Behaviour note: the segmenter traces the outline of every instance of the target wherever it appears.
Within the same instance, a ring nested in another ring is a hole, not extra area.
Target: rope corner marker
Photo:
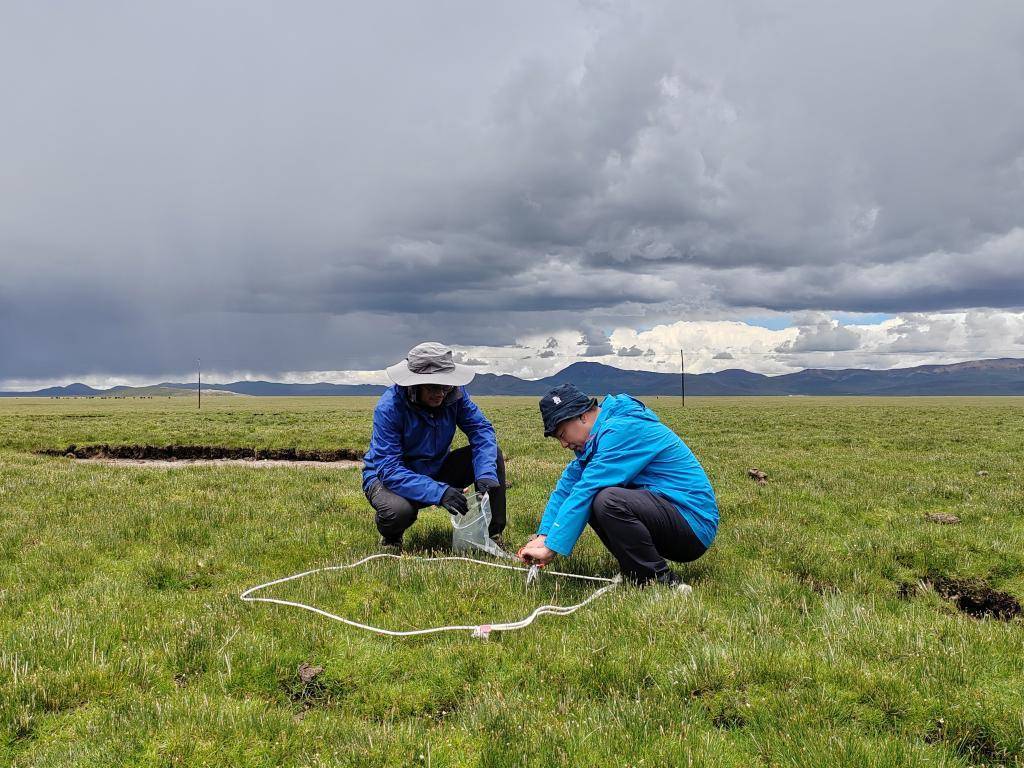
[[[445,561],[461,561],[527,573],[529,582],[537,578],[537,571],[532,569],[460,556],[425,557],[379,553],[365,557],[350,564],[320,567],[284,577],[246,589],[239,597],[244,602],[263,602],[303,609],[350,626],[387,636],[404,637],[430,634],[449,631],[469,631],[474,638],[487,640],[492,632],[507,631],[524,628],[541,615],[567,616],[602,596],[619,584],[622,577],[611,578],[588,576],[552,571],[551,575],[572,578],[605,584],[580,603],[567,606],[541,605],[522,620],[500,623],[444,626],[413,630],[391,630],[364,624],[300,602],[256,595],[260,590],[322,572],[354,568],[376,559],[387,558],[440,562]]]

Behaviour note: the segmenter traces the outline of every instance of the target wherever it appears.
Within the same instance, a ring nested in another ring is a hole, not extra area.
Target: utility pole
[[[197,358],[197,385],[198,405],[198,409],[201,409],[201,359]]]
[[[680,349],[680,375],[681,397],[681,403],[682,407],[685,407],[685,368],[684,353],[682,349]]]

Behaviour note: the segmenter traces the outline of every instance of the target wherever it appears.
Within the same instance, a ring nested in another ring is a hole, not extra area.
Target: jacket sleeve
[[[623,429],[611,427],[601,435],[594,453],[555,515],[546,538],[546,546],[562,555],[570,554],[588,521],[593,497],[604,488],[629,483],[665,447],[657,441],[641,440],[629,434],[628,428]]]
[[[405,466],[402,460],[401,429],[399,415],[392,410],[378,407],[374,412],[371,440],[371,449],[374,453],[376,462],[375,470],[377,477],[387,489],[409,500],[435,506],[440,501],[447,486],[419,473],[414,472]]]
[[[550,496],[538,528],[537,533],[541,535],[547,535],[563,503],[580,477],[582,471],[578,460],[574,460],[567,465]]]
[[[487,478],[497,481],[497,444],[495,430],[479,408],[469,397],[464,389],[459,403],[457,413],[457,425],[466,435],[470,444],[475,479]]]

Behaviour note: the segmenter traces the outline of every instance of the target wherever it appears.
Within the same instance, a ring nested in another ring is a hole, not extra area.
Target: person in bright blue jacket
[[[392,553],[401,549],[403,533],[416,521],[420,509],[433,505],[442,506],[452,514],[466,514],[469,505],[462,489],[474,484],[477,492],[489,494],[492,517],[488,534],[502,548],[502,535],[506,522],[505,469],[503,457],[498,447],[494,429],[463,387],[475,377],[472,369],[454,362],[451,349],[433,341],[414,346],[407,358],[386,370],[394,385],[383,393],[374,411],[370,447],[364,457],[363,491],[375,512],[375,522],[381,537],[381,546]],[[453,451],[449,450],[457,427],[468,437],[469,445]]]
[[[679,586],[684,591],[690,590],[669,567],[667,561],[690,562],[704,554],[716,536],[719,516],[713,489],[702,466],[684,442],[639,401],[627,395],[607,395],[599,405],[571,384],[562,384],[551,391],[539,402],[546,436],[555,436],[565,448],[573,449],[577,457],[568,464],[550,497],[536,533],[518,555],[526,562],[545,565],[557,555],[569,555],[588,523],[617,560],[624,577],[639,584],[654,582]]]

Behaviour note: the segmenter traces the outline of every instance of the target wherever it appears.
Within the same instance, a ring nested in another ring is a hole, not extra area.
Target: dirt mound
[[[951,525],[958,524],[962,521],[959,516],[949,513],[937,512],[935,513],[929,513],[926,517],[927,521],[945,525]]]
[[[756,481],[759,486],[764,486],[768,483],[767,474],[763,471],[756,468],[749,468],[747,472],[748,477]]]
[[[290,448],[260,448],[190,445],[119,445],[99,444],[84,446],[71,445],[64,449],[51,449],[39,451],[43,455],[72,457],[78,459],[122,459],[142,461],[207,460],[227,460],[313,462],[360,461],[363,453],[353,449],[309,450]]]

